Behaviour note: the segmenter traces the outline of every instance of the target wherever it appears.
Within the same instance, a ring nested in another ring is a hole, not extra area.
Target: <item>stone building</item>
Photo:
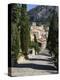
[[[49,27],[46,27],[45,29],[44,25],[39,26],[38,27],[34,21],[32,24],[30,33],[31,37],[31,41],[34,41],[34,35],[35,35],[38,42],[39,43],[41,44],[41,50],[45,49],[46,47],[47,42],[48,34]]]

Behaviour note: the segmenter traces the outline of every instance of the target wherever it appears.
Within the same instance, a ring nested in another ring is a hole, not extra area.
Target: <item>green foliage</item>
[[[21,22],[20,35],[21,45],[22,53],[26,56],[27,56],[28,48],[29,48],[30,38],[30,34],[29,21],[27,13],[27,6],[24,4],[22,4],[21,11],[21,19],[20,24]]]
[[[11,5],[11,21],[15,23],[19,23],[19,19],[21,15],[21,5],[19,4],[14,4],[16,3],[12,4]]]
[[[35,55],[37,51],[38,54],[40,49],[39,46],[39,45],[36,38],[36,35],[34,35],[34,43]]]
[[[12,30],[11,37],[11,50],[15,53],[16,57],[19,51],[19,34],[18,30],[16,26],[17,25],[12,23],[11,26],[11,32]]]
[[[34,48],[35,44],[34,41],[31,41],[30,44],[30,46],[29,46],[31,49]]]
[[[49,32],[48,43],[48,47],[51,53],[52,52],[55,56],[55,61],[57,61],[56,64],[58,64],[58,15],[54,10],[53,12],[52,19],[51,19]]]
[[[11,4],[11,51],[13,51],[16,58],[19,52],[19,40],[20,34],[18,30],[19,21],[20,17],[20,12],[21,8],[19,4]]]
[[[40,49],[40,47],[38,43],[38,42],[31,41],[30,43],[30,47],[31,49],[34,48],[35,50],[35,52],[39,53]]]

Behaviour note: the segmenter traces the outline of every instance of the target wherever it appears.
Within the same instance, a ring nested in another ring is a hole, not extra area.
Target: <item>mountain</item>
[[[54,11],[57,13],[58,13],[58,6],[45,6],[41,5],[43,6],[38,6],[34,8],[29,11],[28,10],[29,19],[30,17],[30,22],[34,22],[45,23],[49,23]]]

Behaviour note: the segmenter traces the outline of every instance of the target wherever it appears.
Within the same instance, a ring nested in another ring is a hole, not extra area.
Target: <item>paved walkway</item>
[[[31,55],[30,53],[29,58],[29,59],[26,63],[22,64],[17,64],[13,67],[11,69],[12,73],[10,74],[13,76],[27,76],[40,75],[44,75],[48,74],[46,75],[51,74],[56,74],[57,72],[57,71],[52,61],[51,57],[48,52],[48,50],[44,50],[43,52],[38,55]]]

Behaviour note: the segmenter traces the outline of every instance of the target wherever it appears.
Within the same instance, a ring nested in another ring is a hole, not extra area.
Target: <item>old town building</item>
[[[46,27],[45,29],[44,25],[37,26],[36,23],[37,22],[33,22],[31,26],[31,30],[30,33],[31,37],[31,41],[34,41],[34,35],[35,35],[38,42],[39,43],[41,44],[41,50],[45,49],[46,47],[47,42],[48,34],[49,27]]]

